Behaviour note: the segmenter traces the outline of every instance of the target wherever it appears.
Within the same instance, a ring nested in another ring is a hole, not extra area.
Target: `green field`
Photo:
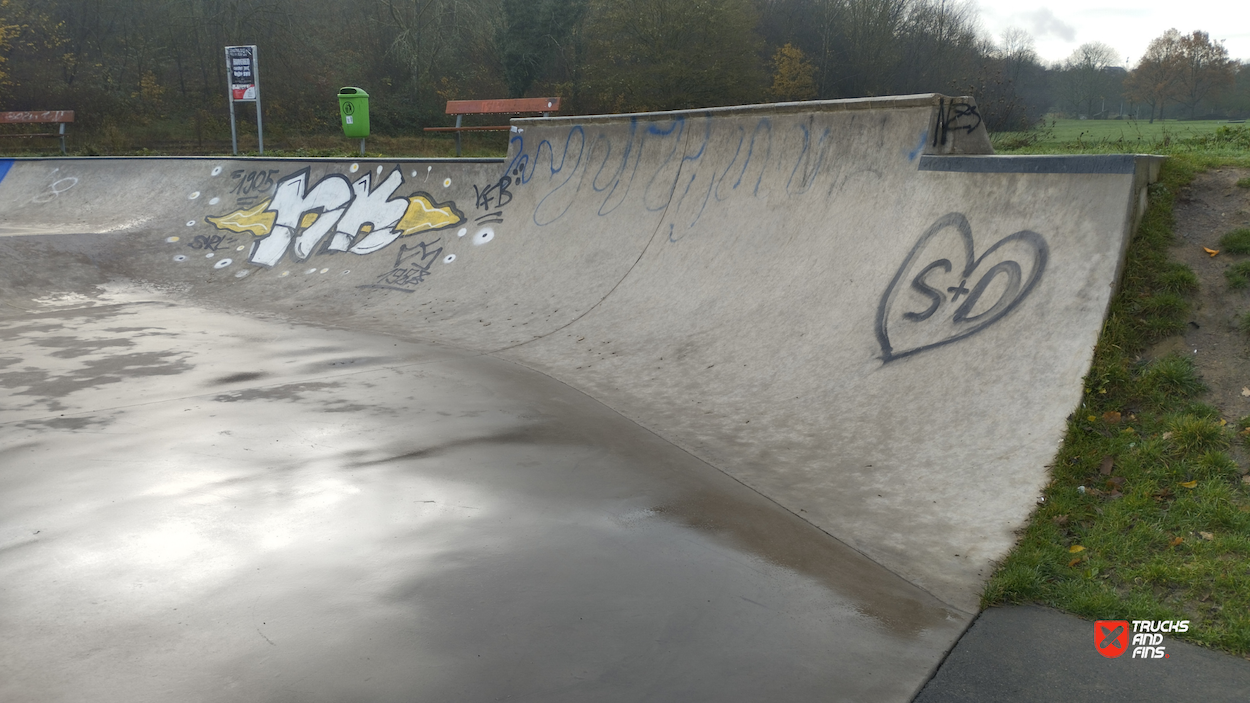
[[[1045,121],[1031,132],[1012,132],[996,133],[991,136],[997,150],[1004,147],[1008,150],[1023,147],[1033,147],[1043,150],[1062,146],[1070,148],[1111,147],[1117,151],[1157,151],[1158,147],[1168,145],[1172,142],[1214,135],[1220,126],[1245,127],[1246,123],[1231,123],[1225,120],[1157,120],[1152,123],[1145,120],[1095,120],[1057,119]]]

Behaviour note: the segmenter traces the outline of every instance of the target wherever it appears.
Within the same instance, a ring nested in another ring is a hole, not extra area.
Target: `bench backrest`
[[[65,123],[74,121],[74,111],[59,110],[57,111],[41,111],[31,112],[27,111],[11,112],[0,112],[0,123]]]
[[[537,112],[541,113],[559,111],[560,97],[546,98],[495,99],[491,100],[460,100],[448,101],[445,114],[452,115],[479,114],[504,114]]]

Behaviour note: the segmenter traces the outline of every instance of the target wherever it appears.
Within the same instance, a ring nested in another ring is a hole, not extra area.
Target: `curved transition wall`
[[[1154,160],[1140,157],[995,157],[971,99],[919,96],[634,115],[515,120],[506,160],[61,159],[0,161],[0,260],[5,298],[61,290],[90,294],[102,285],[132,282],[207,305],[290,316],[324,324],[431,340],[501,357],[547,373],[591,396],[727,473],[954,606],[974,612],[982,583],[1032,508],[1081,386]]]

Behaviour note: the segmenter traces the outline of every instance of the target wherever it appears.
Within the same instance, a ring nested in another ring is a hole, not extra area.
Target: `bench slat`
[[[74,110],[59,110],[57,111],[38,111],[0,112],[0,123],[72,123],[74,119]]]
[[[478,100],[456,100],[447,102],[446,114],[500,114],[534,112],[551,112],[559,110],[560,100],[559,96],[550,98],[533,98]]]
[[[503,126],[473,126],[451,127],[430,127],[424,128],[424,131],[439,132],[481,131],[508,131],[512,127],[505,125]]]

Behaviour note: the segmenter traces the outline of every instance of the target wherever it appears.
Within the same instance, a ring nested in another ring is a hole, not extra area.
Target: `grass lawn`
[[[1171,120],[1157,120],[1153,123],[1143,120],[1086,120],[1065,119],[1049,121],[1029,132],[1009,132],[992,134],[992,140],[998,150],[1014,151],[1025,147],[1032,154],[1034,149],[1046,150],[1067,147],[1078,150],[1103,147],[1118,146],[1118,151],[1157,152],[1171,144],[1214,135],[1220,127],[1246,127],[1245,123],[1238,124],[1220,120],[1191,121]]]
[[[174,134],[79,133],[71,132],[68,141],[69,156],[142,156],[231,155],[231,143],[228,137],[198,140]],[[349,158],[359,156],[359,140],[347,138],[338,133],[318,134],[292,133],[274,129],[265,133],[265,157],[330,158]],[[455,136],[418,134],[399,136],[376,135],[366,139],[366,156],[374,158],[414,158],[455,157]],[[509,132],[470,132],[463,135],[463,158],[503,158],[507,152]],[[59,142],[55,139],[43,138],[28,140],[5,139],[0,145],[0,158],[16,156],[49,157],[59,156]],[[245,156],[257,156],[257,139],[254,131],[239,130],[239,154]]]

